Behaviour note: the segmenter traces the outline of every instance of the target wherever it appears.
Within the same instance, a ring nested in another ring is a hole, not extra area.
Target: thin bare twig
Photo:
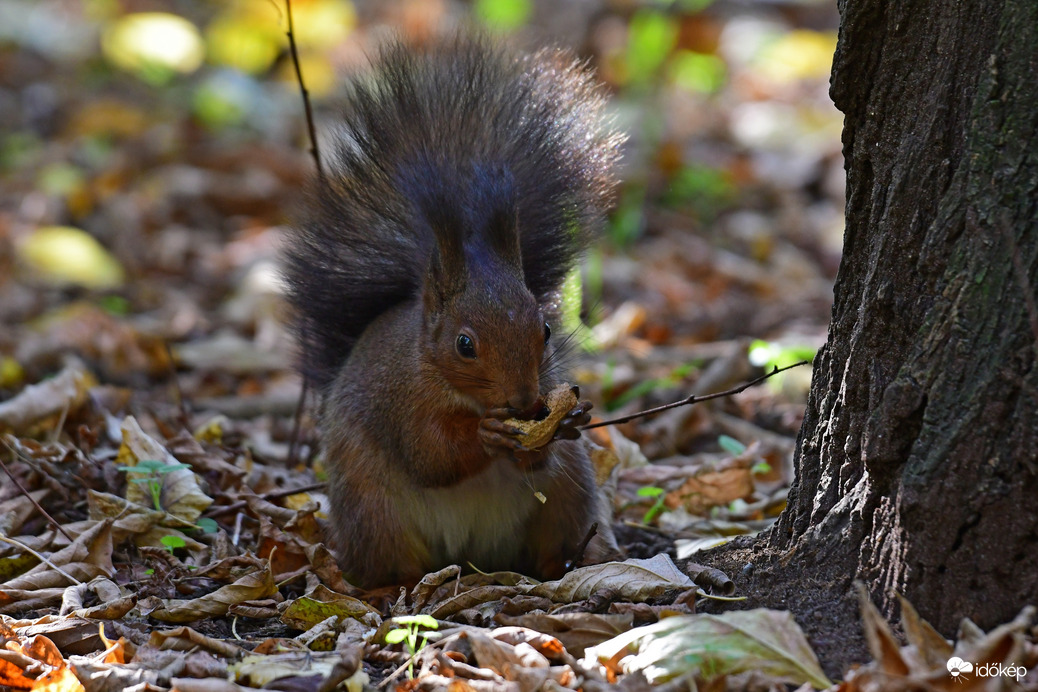
[[[50,516],[22,485],[0,458],[0,466],[9,477],[18,489],[34,506],[39,513],[44,517],[66,538],[71,542],[74,540],[53,517]],[[4,439],[3,444],[11,453],[13,458],[17,458],[18,454],[16,450]]]
[[[285,0],[288,27],[286,34],[289,42],[290,52],[304,107],[306,121],[310,143],[310,153],[314,161],[319,180],[324,184],[324,173],[319,151],[311,103],[302,74],[295,37],[291,0]],[[308,377],[304,372],[300,396],[297,404],[290,443],[288,459],[289,466],[294,466],[297,461],[297,457],[301,424],[308,388]]]
[[[580,430],[584,430],[611,425],[625,423],[638,418],[647,416],[667,410],[704,401],[731,396],[741,392],[777,374],[796,367],[810,364],[810,361],[801,361],[782,368],[775,367],[772,371],[732,389],[700,396],[693,395],[683,400],[666,404],[618,418],[594,423],[582,426]]]
[[[82,585],[82,582],[55,564],[47,557],[41,554],[18,540],[0,534],[0,541],[5,542],[31,554],[48,566],[71,581],[74,585]]]
[[[181,425],[187,430],[189,427],[189,418],[183,394],[178,375],[176,361],[169,341],[164,341],[163,344],[169,365],[171,383],[173,388],[173,394],[175,398]]]
[[[323,489],[327,484],[324,482],[318,482],[297,488],[285,489],[262,494],[258,496],[261,500],[271,501],[296,494],[305,493]],[[246,507],[248,502],[242,501],[238,501],[229,505],[221,506],[209,511],[205,512],[205,516],[210,518],[238,511]]]
[[[288,40],[292,60],[303,101],[308,132],[311,146],[309,150],[314,161],[319,178],[323,182],[324,174],[318,148],[318,144],[309,93],[305,86],[301,70],[297,47],[295,39],[291,0],[285,0],[288,26],[286,33]]]
[[[308,389],[308,378],[304,373],[302,381],[301,389],[294,416],[287,462],[290,469],[296,465],[300,439],[302,420]]]

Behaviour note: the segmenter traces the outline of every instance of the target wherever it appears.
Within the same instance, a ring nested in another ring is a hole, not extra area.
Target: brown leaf
[[[500,615],[495,618],[498,622],[508,625],[513,625],[526,632],[535,632],[544,639],[526,640],[548,658],[555,660],[561,652],[556,652],[553,644],[546,646],[541,642],[556,642],[574,657],[582,657],[586,648],[599,644],[630,629],[634,619],[630,614],[606,615],[590,613],[568,613],[552,615],[545,613],[531,613],[514,617]],[[502,629],[506,632],[512,627],[502,627],[492,631],[492,635],[496,638],[503,636]],[[508,638],[509,643],[517,643]]]
[[[176,599],[164,600],[161,606],[149,613],[151,617],[164,622],[177,623],[188,622],[211,616],[221,616],[227,613],[230,606],[252,600],[270,597],[278,591],[269,567],[245,575],[232,584],[222,587],[211,593],[195,599]]]
[[[731,467],[718,470],[706,470],[688,479],[676,490],[666,494],[665,505],[671,509],[685,508],[690,514],[705,515],[711,507],[727,505],[734,500],[748,498],[753,494],[754,486],[750,468]]]
[[[82,581],[88,581],[98,576],[113,576],[114,568],[111,561],[112,547],[112,524],[110,520],[100,522],[96,522],[67,547],[49,556],[47,563],[41,563],[24,574],[9,581],[0,587],[0,591],[27,589],[33,590],[45,588],[68,587],[72,582],[69,577]]]
[[[152,632],[147,645],[153,649],[164,650],[189,651],[199,648],[209,651],[219,656],[230,658],[237,657],[243,653],[242,649],[232,644],[214,638],[208,637],[189,627],[178,627],[172,629]]]
[[[576,569],[565,575],[561,580],[546,582],[529,589],[529,593],[550,598],[556,603],[568,603],[589,598],[594,593],[602,589],[610,589],[618,594],[619,600],[640,601],[655,599],[672,592],[696,588],[689,577],[679,570],[667,554],[661,553],[648,560],[630,559],[623,562],[612,562]]]
[[[867,589],[863,583],[856,581],[855,586],[858,593],[860,607],[868,648],[875,661],[884,673],[897,676],[906,676],[909,671],[909,667],[902,657],[899,644],[895,638],[888,625],[871,601]]]
[[[28,386],[11,399],[0,404],[0,431],[19,433],[26,431],[30,426],[42,420],[76,411],[86,402],[89,389],[97,384],[96,379],[78,359],[71,359],[70,363],[55,376],[40,383]]]

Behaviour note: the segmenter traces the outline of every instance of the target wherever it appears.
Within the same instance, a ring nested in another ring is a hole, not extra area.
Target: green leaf
[[[657,497],[665,492],[663,488],[652,486],[644,486],[637,489],[636,494],[641,497]]]
[[[388,644],[394,644],[403,642],[409,636],[409,630],[405,628],[398,629],[390,630],[385,637],[385,642]]]
[[[746,451],[747,447],[741,442],[727,435],[720,435],[718,438],[718,445],[725,451],[736,456],[741,454]]]
[[[181,536],[173,535],[167,535],[160,538],[160,543],[166,547],[171,551],[186,546],[186,541]]]
[[[209,517],[204,517],[196,520],[196,526],[205,534],[212,534],[218,532],[219,526],[215,520]]]
[[[394,623],[405,625],[416,625],[435,630],[438,629],[439,624],[436,619],[426,614],[420,614],[418,615],[394,617]]]
[[[716,92],[723,86],[726,75],[726,67],[724,61],[715,55],[705,54],[681,49],[674,57],[669,67],[669,72],[672,80],[680,87],[689,91],[708,94]]]
[[[676,42],[678,35],[678,26],[675,19],[659,11],[643,9],[638,11],[632,16],[628,30],[627,62],[629,82],[644,83],[650,81],[663,64]]]

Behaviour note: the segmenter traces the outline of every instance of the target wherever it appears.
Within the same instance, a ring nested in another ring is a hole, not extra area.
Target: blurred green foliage
[[[689,91],[710,94],[718,91],[724,84],[727,70],[724,61],[714,55],[700,53],[689,50],[678,50],[670,62],[670,76],[675,84]]]
[[[702,364],[698,361],[694,361],[677,366],[671,370],[668,376],[640,381],[634,386],[617,395],[613,396],[613,380],[612,375],[613,363],[609,364],[603,377],[602,386],[602,395],[605,400],[605,410],[613,411],[636,399],[659,389],[670,388],[680,383]]]
[[[664,13],[649,9],[643,9],[634,13],[629,24],[626,56],[626,80],[630,86],[643,87],[649,84],[658,73],[676,44],[679,28],[674,18]]]
[[[479,20],[491,28],[509,31],[515,30],[526,24],[530,17],[533,9],[531,0],[476,0],[474,7],[474,13]]]
[[[662,198],[664,204],[690,214],[705,222],[711,222],[728,205],[734,200],[737,191],[725,171],[705,166],[685,165],[671,181]]]

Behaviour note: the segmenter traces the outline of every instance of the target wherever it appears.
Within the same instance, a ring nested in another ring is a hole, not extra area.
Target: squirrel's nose
[[[528,390],[524,389],[513,393],[508,399],[508,406],[528,415],[536,412],[532,410],[538,402],[540,397],[539,391],[535,389]]]

